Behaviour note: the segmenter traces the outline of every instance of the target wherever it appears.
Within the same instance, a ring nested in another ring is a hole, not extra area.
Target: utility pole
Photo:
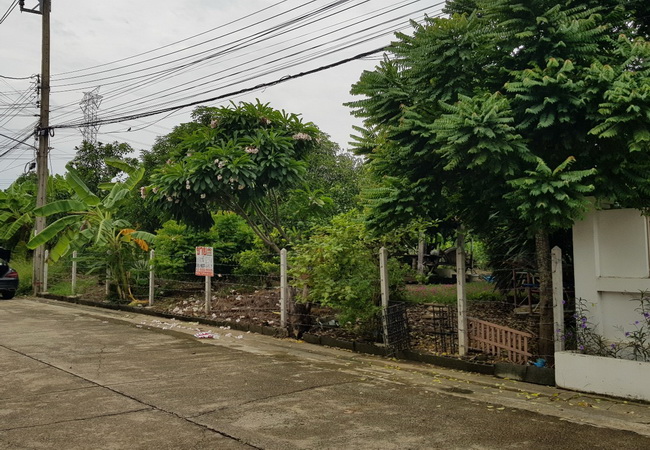
[[[24,0],[20,0],[21,11],[42,15],[42,52],[40,86],[40,121],[36,133],[38,137],[39,143],[36,161],[37,165],[37,180],[38,186],[36,204],[37,208],[45,205],[47,196],[49,137],[50,132],[49,123],[50,91],[50,22],[51,0],[39,0],[39,8],[28,9],[24,7]],[[45,247],[41,245],[35,249],[34,258],[33,290],[35,295],[43,291],[45,255]],[[46,226],[46,218],[37,216],[35,220],[35,234],[40,233]]]

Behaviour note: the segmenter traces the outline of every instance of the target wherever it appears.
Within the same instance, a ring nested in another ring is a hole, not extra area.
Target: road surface
[[[516,448],[539,449],[650,449],[650,406],[582,395],[573,392],[354,353],[287,340],[146,316],[49,301],[23,298],[0,302],[0,449],[425,449],[491,449]],[[196,339],[197,331],[211,331],[218,339]]]

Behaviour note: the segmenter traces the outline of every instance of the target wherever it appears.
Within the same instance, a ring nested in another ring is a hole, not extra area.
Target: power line
[[[129,120],[142,118],[178,110],[211,102],[225,98],[273,86],[295,79],[345,64],[385,50],[387,48],[384,47],[359,54],[353,57],[344,59],[318,68],[292,75],[289,75],[273,81],[259,84],[255,86],[224,94],[210,98],[200,100],[149,112],[109,119],[99,119],[96,124],[100,125],[123,122]],[[75,128],[87,125],[83,123],[73,123],[49,126],[51,128]]]
[[[13,77],[4,75],[0,75],[0,78],[12,80],[27,80],[35,77],[37,75],[33,75],[25,77]]]
[[[7,10],[0,19],[0,24],[2,24],[6,19],[13,11],[15,9],[19,2],[19,0],[15,0],[9,7]]]
[[[157,48],[143,52],[134,55],[109,62],[100,64],[82,69],[78,69],[57,74],[52,77],[80,72],[119,63],[155,52],[195,38],[209,33],[218,29],[222,29],[224,25],[220,25],[211,29]],[[267,10],[273,9],[279,5],[289,0],[283,0],[274,4],[230,22],[232,24],[253,16],[258,14]],[[307,3],[312,3],[314,0]],[[64,77],[59,79],[65,79]]]
[[[205,95],[206,91],[200,94],[188,94],[188,90],[219,81],[223,81],[225,78],[232,77],[243,72],[250,74],[251,69],[243,69],[238,72],[231,73],[230,75],[224,76],[220,76],[218,80],[214,80],[208,83],[199,84],[194,86],[186,84],[169,89],[169,88],[163,90],[164,94],[161,95],[156,93],[133,100],[111,107],[105,108],[104,121],[106,118],[106,113],[122,111],[125,110],[127,105],[132,104],[133,106],[138,105],[142,105],[140,109],[145,109],[145,103],[151,103],[159,99],[171,96],[170,92],[173,93],[176,88],[176,93],[187,95],[183,98],[157,105],[152,105],[146,108],[153,108],[157,109],[174,101],[177,102],[191,98],[197,95]],[[119,89],[106,93],[104,102],[106,103],[113,99],[126,94],[127,90],[123,90],[121,93]],[[150,86],[153,83],[162,81],[159,78],[158,80],[149,78],[149,79],[136,83],[132,86],[133,88],[144,85]],[[233,68],[228,68],[216,73],[202,77],[203,78],[207,78],[211,76],[214,78],[221,72],[230,71],[237,68],[243,67],[241,65]],[[274,62],[282,61],[282,57],[270,62],[261,62],[257,67],[261,68],[273,63]],[[444,2],[438,2],[428,7],[418,10],[418,12],[440,6]],[[119,113],[122,115],[126,115],[127,114],[135,116],[137,112],[131,106],[131,111]],[[287,63],[283,65],[285,66],[279,65],[274,69],[277,71],[290,67]],[[242,82],[242,79],[220,87],[222,88],[232,86]],[[303,50],[303,52],[310,51],[322,46],[324,45],[319,43],[319,45]],[[378,25],[381,25],[389,23],[398,19],[393,18]],[[385,33],[391,33],[398,30],[392,29],[387,29]],[[404,18],[409,16],[414,13],[412,12],[399,17],[400,18]],[[259,76],[272,73],[274,71],[268,70]],[[243,80],[244,81],[249,81],[255,77],[250,76]],[[330,48],[326,54],[332,54],[334,49]],[[343,39],[346,37],[342,37],[329,42],[335,42]],[[318,55],[310,56],[309,60],[316,59]],[[146,102],[142,100],[147,97],[152,97],[155,96]],[[65,114],[57,118],[59,121],[65,116],[70,114]],[[318,37],[324,37],[328,36],[328,33],[324,33]],[[340,47],[339,49],[352,47],[351,45],[347,45],[344,47]],[[366,31],[371,30],[372,26],[363,29]],[[366,39],[362,39],[357,42],[362,43],[366,41]],[[271,55],[287,50],[279,50],[281,51],[271,53]],[[377,33],[375,37],[379,37],[381,34]],[[294,56],[298,55],[298,51],[292,55],[294,55]],[[296,58],[296,66],[299,58]],[[265,57],[270,56],[267,53]],[[116,92],[120,92],[120,94],[115,94]],[[247,63],[252,62],[250,59]],[[327,27],[324,29],[331,28],[332,27]],[[305,62],[304,58],[302,62]]]

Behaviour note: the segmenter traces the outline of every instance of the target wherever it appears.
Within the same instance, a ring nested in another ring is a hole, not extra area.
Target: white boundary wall
[[[648,218],[641,215],[640,211],[632,209],[614,209],[610,210],[591,211],[582,221],[576,223],[573,228],[574,248],[574,265],[576,298],[586,299],[590,320],[596,331],[607,339],[622,341],[624,329],[630,329],[635,320],[639,320],[639,313],[634,310],[639,304],[629,300],[639,297],[640,291],[650,291],[650,255]]]

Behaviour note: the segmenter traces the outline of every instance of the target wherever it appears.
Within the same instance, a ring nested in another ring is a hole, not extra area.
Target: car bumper
[[[12,278],[10,279],[0,279],[0,291],[14,291],[18,289],[18,283],[19,285],[18,279]]]

